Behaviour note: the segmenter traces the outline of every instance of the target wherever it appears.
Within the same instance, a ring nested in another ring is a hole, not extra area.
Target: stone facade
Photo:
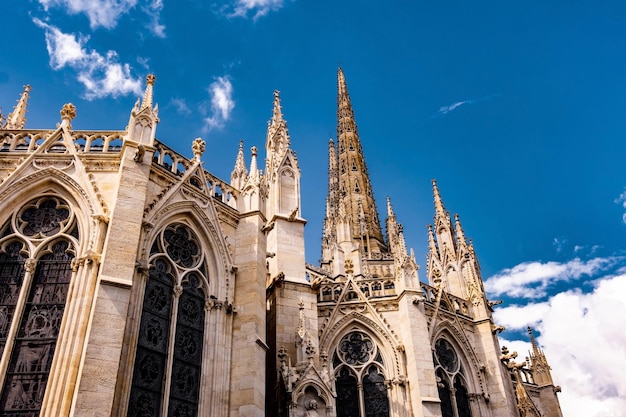
[[[256,148],[252,148],[249,167],[241,144],[229,183],[202,168],[203,140],[192,142],[193,159],[185,158],[155,138],[159,108],[153,104],[154,76],[148,76],[144,97],[132,108],[127,128],[119,131],[76,131],[71,128],[77,110],[69,103],[61,111],[61,122],[52,130],[25,129],[28,86],[11,114],[0,118],[0,393],[0,415],[39,416],[174,416],[395,417],[562,416],[548,362],[530,333],[533,351],[527,362],[515,362],[516,354],[500,348],[496,334],[503,329],[492,321],[492,303],[486,297],[474,248],[465,238],[458,216],[449,216],[434,180],[435,222],[430,227],[426,282],[420,282],[416,260],[406,246],[402,229],[388,198],[385,228],[381,226],[343,70],[339,70],[337,144],[330,140],[328,192],[322,242],[322,260],[318,266],[305,264],[304,237],[305,220],[301,216],[300,170],[283,115],[278,91],[274,93],[273,112],[267,129],[265,170],[258,169]]]

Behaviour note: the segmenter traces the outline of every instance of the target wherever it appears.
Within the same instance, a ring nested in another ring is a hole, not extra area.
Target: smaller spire
[[[540,352],[534,336],[532,328],[529,325],[527,328],[528,334],[529,334],[532,347],[534,356],[537,357],[540,355]]]
[[[439,191],[436,180],[434,179],[433,178],[432,182],[436,214],[445,214],[445,210],[443,204]]]
[[[29,93],[31,89],[30,85],[25,85],[24,90],[14,109],[12,113],[10,113],[7,119],[5,129],[23,129],[25,125],[26,121],[27,103],[29,97]]]
[[[388,218],[395,218],[395,214],[392,207],[391,200],[389,196],[386,197],[387,203],[387,214]]]
[[[258,170],[257,163],[257,148],[258,147],[254,146],[251,149],[251,155],[250,174],[252,175],[256,175]]]
[[[240,140],[239,147],[234,168],[231,174],[231,178],[240,177],[247,175],[247,170],[245,164],[245,160],[243,146],[243,140]]]
[[[460,218],[458,214],[454,215],[455,220],[455,224],[456,234],[458,241],[459,244],[464,246],[468,244],[467,243],[460,221]]]
[[[427,225],[428,230],[429,250],[431,254],[435,255],[438,253],[436,244],[432,225]]]
[[[273,114],[271,122],[271,125],[275,125],[283,121],[282,108],[280,102],[280,91],[275,89],[274,93],[273,110]]]
[[[152,108],[153,100],[153,86],[156,80],[156,76],[153,74],[148,74],[146,77],[146,89],[144,95],[142,104],[140,109],[148,108]]]

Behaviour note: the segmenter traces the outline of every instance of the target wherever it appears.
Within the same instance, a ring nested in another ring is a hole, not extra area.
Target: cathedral
[[[128,124],[124,130],[82,131],[71,128],[77,109],[71,104],[63,105],[57,126],[46,130],[25,127],[30,87],[26,87],[10,115],[0,117],[0,416],[30,417],[105,416],[154,417],[562,417],[549,363],[528,328],[532,349],[524,360],[500,345],[496,335],[504,329],[493,321],[492,311],[498,300],[487,300],[473,243],[465,237],[458,214],[451,217],[434,180],[434,223],[428,227],[428,251],[423,282],[416,259],[406,245],[403,229],[387,197],[384,222],[380,219],[343,70],[338,70],[337,135],[328,142],[328,186],[319,265],[306,264],[299,163],[282,111],[279,92],[274,92],[272,113],[267,129],[264,167],[259,165],[259,150],[253,146],[247,159],[242,145],[233,150],[234,168],[229,180],[221,179],[203,167],[204,140],[191,142],[192,158],[184,157],[156,138],[158,106],[153,103],[154,75],[147,76],[144,96],[130,110]]]

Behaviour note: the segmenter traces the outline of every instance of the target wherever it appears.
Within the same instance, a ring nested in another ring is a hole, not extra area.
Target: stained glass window
[[[442,338],[435,343],[435,355],[436,372],[439,396],[441,401],[442,417],[471,417],[471,412],[468,398],[468,391],[463,379],[463,369],[454,348],[450,342]]]
[[[204,295],[200,287],[198,275],[192,274],[183,283],[183,292],[179,300],[172,377],[170,396],[169,417],[180,417],[193,416],[197,415],[202,358],[202,350],[204,319]]]
[[[69,242],[62,240],[52,244],[51,253],[44,255],[39,259],[12,352],[6,376],[2,399],[2,407],[3,415],[20,416],[38,416],[41,408],[64,310],[72,272],[71,263],[73,256],[68,250],[70,246]]]
[[[343,367],[340,371],[336,379],[337,402],[337,417],[355,417],[360,415],[359,408],[359,401],[358,403],[359,396],[357,388],[357,379],[347,367]]]
[[[158,259],[154,262],[154,266],[150,271],[149,278],[146,284],[141,321],[139,331],[137,348],[128,415],[134,417],[140,417],[159,416],[163,394],[164,371],[166,367],[172,303],[173,283],[174,279],[167,261],[163,259]]]
[[[47,196],[28,201],[2,228],[2,237],[4,241],[0,246],[0,354],[9,355],[0,398],[0,416],[39,417],[56,347],[72,275],[71,264],[76,250],[72,241],[72,237],[78,240],[79,236],[75,218],[67,203],[58,197]],[[28,274],[26,266],[30,248],[36,248],[41,245],[46,245],[36,250],[41,254],[33,265],[32,273]],[[21,296],[25,302],[18,310],[18,301]],[[17,332],[10,333],[12,322]]]
[[[355,331],[346,335],[339,343],[333,358],[333,366],[337,369],[336,376],[337,402],[337,417],[388,417],[390,413],[386,382],[383,369],[384,365],[381,353],[371,337],[361,331]]]
[[[20,252],[23,248],[23,243],[16,241],[12,241],[5,246],[5,250],[0,253],[0,356],[2,353],[6,343],[9,330],[14,314],[24,276],[24,259]]]
[[[174,224],[166,228],[157,238],[151,249],[152,264],[145,290],[128,412],[129,417],[148,417],[166,415],[170,417],[197,417],[199,404],[205,316],[205,294],[203,286],[206,267],[200,245],[194,233],[186,225]],[[165,392],[165,387],[169,387],[169,392]],[[180,292],[176,298],[174,292]]]

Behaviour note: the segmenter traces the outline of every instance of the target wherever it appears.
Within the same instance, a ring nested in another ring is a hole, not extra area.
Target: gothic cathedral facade
[[[0,120],[0,416],[259,417],[460,417],[539,416],[562,417],[548,362],[529,329],[533,350],[526,361],[516,362],[516,354],[500,347],[492,314],[493,303],[486,298],[473,244],[465,238],[458,215],[451,217],[433,180],[435,218],[429,229],[425,282],[419,281],[417,261],[406,246],[402,228],[387,198],[385,228],[380,221],[343,70],[338,71],[337,138],[328,143],[328,192],[322,238],[322,259],[319,265],[306,264],[299,165],[282,112],[279,93],[274,92],[273,113],[267,129],[264,170],[258,167],[256,147],[252,148],[249,166],[241,143],[229,182],[204,169],[201,159],[206,144],[199,138],[192,142],[193,158],[186,158],[155,138],[159,107],[153,104],[154,75],[148,76],[144,97],[132,108],[126,130],[80,131],[71,128],[77,109],[66,103],[56,129],[26,129],[27,86],[12,113]]]

